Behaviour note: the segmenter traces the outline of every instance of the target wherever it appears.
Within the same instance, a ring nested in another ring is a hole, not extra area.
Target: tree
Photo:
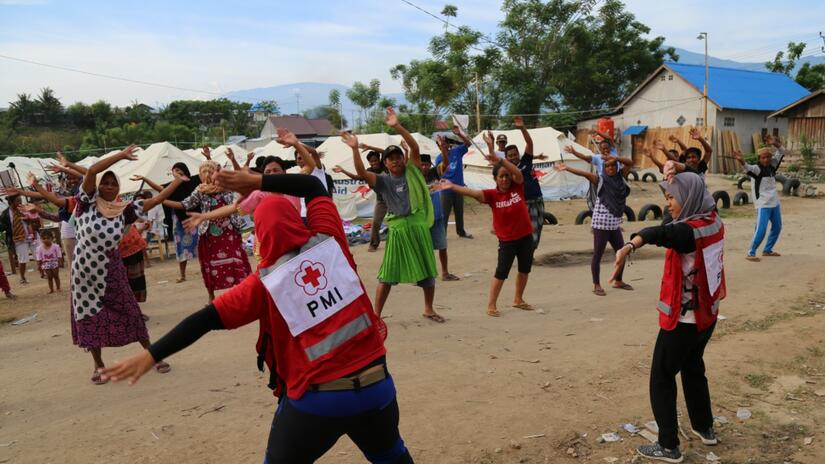
[[[786,52],[781,51],[777,52],[774,60],[765,63],[765,66],[769,71],[783,73],[790,76],[792,71],[796,67],[796,63],[805,49],[807,45],[805,42],[793,43],[795,42],[789,42],[787,49],[787,59],[782,59],[786,57]]]
[[[662,49],[664,38],[658,37],[648,40],[644,36],[650,32],[649,28],[635,19],[619,0],[606,0],[597,11],[593,12],[594,0],[569,1],[553,0],[545,3],[533,0],[504,0],[503,8],[506,14],[497,38],[505,53],[499,68],[499,79],[511,113],[540,113],[547,110],[557,111],[609,107],[616,105],[634,88],[664,61],[665,56],[678,59],[673,48]]]
[[[41,88],[41,93],[36,103],[37,110],[39,118],[37,118],[40,123],[47,126],[55,126],[61,124],[64,119],[64,107],[58,98],[54,95],[54,91],[50,87]]]
[[[807,89],[812,92],[820,89],[825,88],[825,64],[821,64],[811,65],[811,63],[804,63],[797,73],[795,81]]]
[[[367,114],[376,104],[380,96],[380,81],[377,79],[372,79],[368,86],[358,81],[356,81],[350,89],[346,91],[346,96],[361,109],[361,121],[364,121]]]
[[[68,107],[66,110],[66,118],[68,123],[76,128],[85,129],[93,129],[95,126],[95,118],[91,107],[81,102],[76,102]]]
[[[258,102],[255,106],[256,106],[258,110],[266,112],[272,115],[280,115],[281,113],[279,105],[276,100],[263,100]]]
[[[449,18],[457,18],[458,9],[456,5],[446,4],[442,10],[441,15],[446,17],[445,28],[445,32],[447,31],[450,25],[449,22]]]
[[[15,128],[19,126],[27,126],[35,124],[36,120],[37,106],[36,102],[33,100],[29,94],[22,93],[17,95],[17,100],[10,103],[9,114],[12,128]]]
[[[343,119],[339,111],[335,108],[329,105],[320,105],[304,111],[303,116],[309,119],[328,119],[334,128],[339,129],[347,125],[347,121]]]

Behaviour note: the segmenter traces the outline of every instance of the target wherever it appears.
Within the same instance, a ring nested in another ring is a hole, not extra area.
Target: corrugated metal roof
[[[785,74],[716,67],[709,67],[709,98],[724,109],[736,109],[760,111],[775,111],[803,97],[810,92]],[[665,66],[680,76],[702,93],[705,80],[705,67],[701,65],[692,65],[666,61]]]

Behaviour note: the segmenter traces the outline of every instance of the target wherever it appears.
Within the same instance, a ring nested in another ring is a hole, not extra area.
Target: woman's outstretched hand
[[[246,170],[234,171],[222,170],[215,174],[215,181],[218,186],[224,189],[237,192],[244,196],[248,195],[256,190],[260,190],[262,183],[262,175]]]
[[[625,265],[626,260],[629,255],[634,249],[629,245],[625,245],[617,251],[616,255],[615,266],[613,273],[609,281],[611,284],[619,280],[618,277],[622,271]]]
[[[148,350],[144,351],[125,360],[114,364],[113,366],[98,369],[103,380],[110,380],[117,382],[127,380],[130,385],[134,384],[147,372],[153,367],[156,362]]]

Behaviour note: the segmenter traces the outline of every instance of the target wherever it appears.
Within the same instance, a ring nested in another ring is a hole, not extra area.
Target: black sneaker
[[[697,436],[701,439],[703,444],[711,446],[717,445],[719,442],[718,438],[716,437],[714,429],[712,427],[704,431],[692,430],[692,433]]]
[[[640,446],[637,450],[640,455],[647,458],[672,463],[681,463],[683,460],[683,456],[679,449],[669,449],[662,447],[658,442],[653,444]]]

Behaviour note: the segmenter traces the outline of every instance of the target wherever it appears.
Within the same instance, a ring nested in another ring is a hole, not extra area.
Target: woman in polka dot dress
[[[77,230],[75,256],[72,262],[71,285],[72,336],[74,344],[91,352],[96,367],[91,381],[96,384],[107,383],[100,376],[98,369],[104,367],[101,351],[103,347],[115,347],[137,342],[145,347],[149,347],[149,336],[136,299],[129,286],[127,275],[118,247],[125,232],[145,209],[150,209],[169,196],[185,179],[179,176],[158,195],[150,199],[127,202],[117,202],[120,188],[118,176],[107,169],[116,162],[123,160],[136,160],[135,146],[131,146],[118,154],[107,158],[90,167],[84,179],[74,212]],[[167,363],[158,363],[155,367],[158,372],[165,373],[171,369]]]
[[[230,288],[244,280],[251,272],[251,267],[244,249],[241,233],[243,220],[237,213],[228,217],[204,221],[199,225],[198,254],[203,280],[208,292],[210,303],[215,297],[214,291]],[[164,205],[171,208],[188,210],[199,209],[204,214],[225,206],[234,204],[234,194],[218,187],[214,182],[213,176],[219,171],[220,167],[216,162],[210,160],[203,163],[198,171],[201,183],[193,193],[181,202],[165,201]]]

